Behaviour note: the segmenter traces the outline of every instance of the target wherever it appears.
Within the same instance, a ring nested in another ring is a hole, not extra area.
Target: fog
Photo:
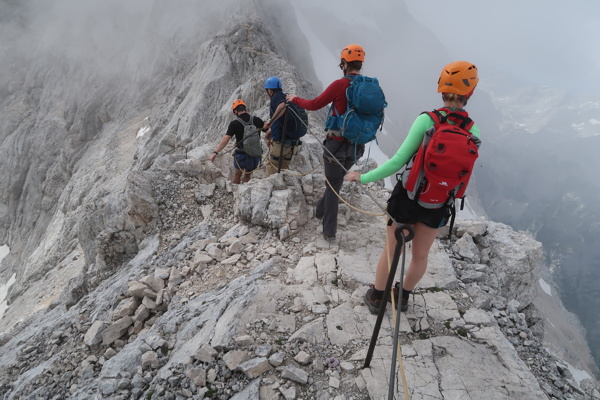
[[[80,85],[77,78],[81,76],[141,81],[165,70],[165,66],[173,65],[188,56],[198,57],[195,51],[200,44],[223,29],[222,22],[228,14],[235,15],[234,10],[238,0],[225,0],[218,2],[200,1],[133,0],[124,2],[119,0],[57,0],[49,2],[42,0],[32,0],[25,2],[10,0],[0,0],[0,33],[2,40],[0,47],[0,77],[0,81],[7,85],[15,84],[15,78],[35,64],[54,63],[53,72],[59,66]],[[0,91],[4,88],[0,82]]]
[[[479,66],[483,80],[496,74],[505,74],[513,79],[515,84],[532,85],[544,85],[579,92],[599,93],[600,89],[598,74],[600,67],[600,2],[593,0],[570,1],[562,0],[541,0],[489,2],[474,0],[457,0],[447,3],[432,1],[405,0],[409,10],[415,19],[428,27],[438,37],[453,59],[467,59]]]
[[[442,67],[448,60],[448,56],[437,38],[429,31],[413,21],[408,12],[406,5],[402,2],[386,0],[375,2],[350,2],[335,0],[324,3],[313,0],[294,2],[300,25],[305,26],[309,36],[309,44],[316,72],[324,87],[343,75],[338,67],[341,50],[348,44],[355,43],[364,47],[366,56],[362,71],[365,75],[377,77],[385,93],[388,104],[384,126],[387,136],[378,142],[388,157],[396,151],[412,122],[419,112],[441,105],[437,89],[437,79]]]

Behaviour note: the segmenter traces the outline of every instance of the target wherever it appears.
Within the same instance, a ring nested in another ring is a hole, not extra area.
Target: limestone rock
[[[102,335],[104,331],[108,325],[105,321],[95,321],[91,326],[86,333],[84,337],[84,343],[89,346],[93,346],[99,344],[103,339]]]
[[[158,358],[155,352],[153,351],[149,351],[143,354],[142,355],[142,368],[145,369],[151,368],[154,369],[158,368],[159,364]]]
[[[198,350],[194,356],[194,358],[202,362],[207,363],[213,362],[218,353],[215,349],[210,346],[205,344]]]
[[[307,372],[302,369],[296,367],[290,366],[285,366],[281,374],[282,378],[288,379],[298,383],[304,384],[308,383],[309,376]]]
[[[238,366],[238,370],[239,370],[246,374],[251,379],[255,378],[259,376],[263,373],[271,369],[272,368],[267,359],[263,357],[251,359],[242,363]]]
[[[128,315],[133,315],[136,310],[141,302],[139,298],[133,297],[128,297],[130,298],[123,299],[115,309],[112,317],[114,321]]]
[[[238,366],[249,359],[248,353],[246,351],[238,350],[233,350],[223,355],[223,360],[227,366],[231,371],[236,370]]]
[[[129,316],[125,316],[114,322],[104,330],[102,334],[103,340],[103,345],[109,345],[126,333],[129,327],[133,324],[133,319]]]
[[[199,387],[203,387],[206,386],[206,369],[202,368],[194,367],[190,368],[188,368],[185,372],[186,377],[188,377],[192,383]]]

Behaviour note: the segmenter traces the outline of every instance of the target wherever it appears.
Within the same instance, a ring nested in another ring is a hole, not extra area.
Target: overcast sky
[[[600,0],[507,0],[495,2],[478,0],[454,0],[450,2],[435,0],[404,0],[415,19],[430,28],[445,46],[453,58],[469,60],[479,65],[480,70],[495,68],[522,78],[526,82],[593,93],[600,93]]]

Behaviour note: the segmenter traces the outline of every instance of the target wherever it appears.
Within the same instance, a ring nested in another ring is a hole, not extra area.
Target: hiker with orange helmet
[[[429,251],[440,229],[448,223],[451,213],[450,204],[445,204],[439,208],[424,208],[417,198],[411,199],[400,180],[396,185],[388,201],[388,213],[399,223],[409,224],[413,226],[415,235],[412,241],[412,259],[404,278],[401,299],[401,311],[407,311],[410,294],[426,271]],[[476,66],[466,61],[457,61],[446,65],[442,70],[438,83],[438,93],[442,93],[443,107],[438,109],[441,114],[448,117],[449,123],[455,124],[468,115],[464,109],[479,80]],[[356,181],[364,184],[377,181],[394,174],[401,170],[417,152],[423,143],[426,132],[434,126],[434,120],[426,113],[422,113],[414,122],[406,138],[395,155],[376,169],[362,175],[355,171],[349,172],[346,176],[347,181]],[[397,242],[394,234],[396,225],[392,220],[388,219],[387,242],[377,266],[374,284],[367,290],[364,301],[371,313],[376,314],[380,307],[388,275],[388,260],[391,260]],[[468,130],[477,142],[479,137],[479,128],[474,123]],[[399,290],[397,283],[393,293],[398,304]],[[457,114],[456,120],[451,114]]]
[[[237,184],[249,181],[253,171],[257,168],[260,163],[260,130],[264,127],[264,122],[259,118],[255,116],[251,116],[247,111],[247,106],[243,100],[238,99],[233,102],[231,109],[233,113],[237,118],[229,123],[227,132],[209,158],[212,163],[217,156],[227,145],[235,135],[236,141],[236,148],[233,155],[234,159],[233,163],[234,171],[232,183]],[[247,126],[250,128],[250,134],[255,137],[243,137]],[[258,150],[253,149],[254,145],[258,140]]]
[[[325,239],[331,241],[336,239],[337,227],[338,201],[337,193],[340,191],[345,173],[364,153],[364,145],[355,144],[345,139],[340,131],[335,129],[328,129],[324,145],[328,151],[323,151],[325,176],[330,185],[325,185],[325,191],[322,197],[318,200],[315,211],[315,217],[323,219],[323,235]],[[339,68],[343,71],[344,77],[333,82],[318,96],[310,101],[291,94],[287,96],[287,101],[292,102],[302,108],[313,111],[318,110],[333,102],[331,112],[332,116],[341,115],[347,110],[347,101],[346,90],[350,85],[353,78],[360,74],[365,57],[365,51],[360,45],[352,44],[345,47],[341,53]]]

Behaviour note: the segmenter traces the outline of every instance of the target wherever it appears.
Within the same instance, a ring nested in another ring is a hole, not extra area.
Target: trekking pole
[[[287,124],[288,116],[289,112],[288,111],[287,105],[285,106],[286,110],[284,116],[283,126],[281,140],[281,149],[278,162],[278,171],[276,172],[280,173],[283,159],[283,155],[286,137]]]
[[[398,224],[395,230],[395,235],[397,242],[394,253],[393,259],[389,273],[385,288],[381,306],[380,306],[378,315],[369,347],[363,368],[368,368],[370,364],[385,312],[387,302],[394,280],[401,252],[404,254],[405,252],[403,248],[408,242],[414,238],[414,230],[412,226],[407,224]],[[405,259],[403,255],[401,270],[401,282],[403,281],[404,267]],[[399,330],[399,317],[396,324]],[[405,229],[408,233],[408,235],[404,235]],[[397,305],[398,311],[401,305]],[[394,367],[395,369],[395,362],[393,362]]]
[[[394,332],[393,347],[393,352],[391,361],[389,389],[388,394],[388,400],[393,400],[394,394],[396,363],[398,351],[399,334],[401,313],[402,293],[399,293],[399,304],[395,304],[397,308],[396,312],[396,316]],[[400,236],[402,240],[402,259],[400,275],[400,282],[399,291],[403,291],[403,286],[405,262],[405,241],[410,241],[413,237],[406,239],[401,231]],[[402,359],[400,359],[404,391],[406,400],[410,399],[409,398],[406,379],[402,365]],[[398,227],[395,232],[397,243],[396,249],[400,246],[400,238],[398,238]],[[412,234],[414,238],[414,231],[412,231]],[[402,354],[400,354],[401,358]]]

